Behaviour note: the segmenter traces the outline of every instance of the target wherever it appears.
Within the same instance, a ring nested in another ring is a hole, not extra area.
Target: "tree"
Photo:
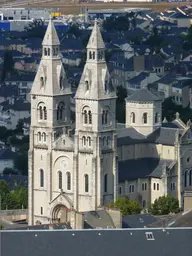
[[[78,25],[79,24],[73,24],[69,27],[68,32],[68,33],[73,35],[77,38],[81,36],[82,33]]]
[[[118,121],[118,122],[123,123],[125,122],[125,99],[127,96],[127,90],[122,86],[118,86],[117,88],[117,92],[116,109],[116,117]]]
[[[22,175],[27,175],[28,173],[28,153],[26,152],[22,152],[24,153],[19,153],[14,160],[14,168],[22,173]]]
[[[46,29],[44,25],[44,21],[40,19],[35,19],[34,21],[29,24],[29,25],[25,27],[25,31],[26,31],[28,35],[28,39],[30,37],[35,37],[43,39],[45,34]]]
[[[4,126],[0,126],[0,140],[5,140],[5,136],[7,132],[7,128]]]
[[[17,173],[14,169],[6,167],[5,169],[4,167],[3,173],[4,175],[17,174]]]
[[[191,50],[192,48],[192,26],[190,26],[188,30],[188,32],[186,36],[185,35],[183,39],[184,39],[183,49],[189,51],[187,50]]]
[[[135,214],[139,214],[140,213],[142,209],[141,206],[138,201],[134,200],[131,200],[127,197],[119,197],[116,202],[114,202],[110,203],[109,207],[112,208],[116,208],[120,209],[121,213],[122,211],[123,216]]]
[[[6,209],[7,203],[8,203],[8,199],[10,192],[10,188],[8,184],[8,182],[7,184],[4,180],[0,180],[0,190],[1,204],[1,208],[2,210]]]
[[[6,51],[4,54],[3,66],[1,80],[3,81],[7,78],[8,74],[12,73],[14,69],[14,62],[13,58],[12,53],[11,51]]]
[[[17,124],[16,127],[15,132],[18,133],[22,133],[23,135],[23,129],[24,123],[22,119],[19,119]]]
[[[14,203],[15,210],[16,209],[22,209],[22,207],[25,208],[27,208],[28,204],[28,192],[27,188],[23,187],[17,187],[11,195],[12,199],[12,200]]]
[[[154,27],[151,35],[148,39],[147,41],[146,39],[146,44],[152,47],[154,51],[158,52],[161,47],[161,45],[163,41],[163,37],[161,37],[159,33],[157,28],[155,27]]]
[[[166,195],[168,196],[164,196],[160,197],[154,201],[154,204],[152,204],[149,210],[154,215],[165,215],[171,213],[175,213],[179,212],[179,204],[178,199],[175,198],[170,195]]]

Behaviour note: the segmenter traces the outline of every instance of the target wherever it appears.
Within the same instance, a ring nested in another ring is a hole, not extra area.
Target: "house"
[[[190,27],[191,25],[191,17],[188,16],[180,12],[176,12],[172,14],[169,17],[169,21],[177,25],[177,27]]]
[[[128,80],[127,81],[126,87],[128,92],[128,94],[130,94],[134,92],[139,89],[146,87],[148,85],[157,81],[161,78],[157,76],[155,72],[151,73],[146,72],[142,72],[140,73],[134,77]]]
[[[17,187],[23,186],[27,187],[28,185],[28,177],[23,175],[12,175],[14,174],[6,175],[0,174],[0,180],[3,180],[8,183],[12,190],[13,190]]]
[[[68,52],[70,53],[63,52],[63,59],[62,59],[64,64],[71,66],[77,66],[77,68],[80,64],[83,57],[82,52]]]
[[[16,153],[12,151],[9,149],[0,149],[0,173],[3,173],[3,170],[6,168],[13,168],[14,164],[14,160],[16,156]]]
[[[1,121],[2,125],[8,128],[9,129],[15,129],[18,122],[21,119],[30,117],[30,103],[27,101],[21,98],[22,99],[18,99],[13,97],[14,98],[12,98],[1,103],[0,104]]]

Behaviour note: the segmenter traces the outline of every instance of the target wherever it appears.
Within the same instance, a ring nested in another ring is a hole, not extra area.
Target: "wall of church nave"
[[[123,196],[122,197],[126,196],[130,199],[139,201],[139,202],[143,208],[147,208],[151,201],[150,198],[151,198],[150,181],[149,179],[137,179],[139,180],[129,181],[125,181],[124,183],[120,183],[119,186],[119,196]]]
[[[35,219],[40,221],[43,225],[43,223],[48,223],[48,221],[47,217],[49,217],[48,214],[48,208],[47,193],[48,192],[44,191],[35,190],[34,193],[34,209],[33,213],[34,212],[33,216],[35,216]],[[34,220],[34,224],[36,224],[35,222]]]
[[[73,192],[73,152],[69,152],[59,151],[54,150],[53,152],[52,150],[52,189],[55,194],[56,195],[62,191],[69,194],[70,196]]]
[[[165,188],[163,183],[161,179],[155,178],[151,178],[150,191],[151,189],[151,203],[154,203],[155,199],[157,199],[161,196],[167,195],[165,193]]]
[[[173,197],[178,198],[178,177],[176,176],[172,176],[174,177],[168,177],[167,182],[167,194],[171,194]]]
[[[157,153],[161,159],[178,160],[176,159],[175,158],[175,147],[173,146],[158,144],[156,144],[156,149]]]
[[[34,185],[34,189],[45,190],[47,190],[48,175],[47,170],[48,172],[48,164],[49,160],[48,156],[48,152],[47,150],[39,149],[34,149],[33,169]]]
[[[79,212],[90,211],[94,211],[96,210],[95,199],[96,198],[93,198],[89,195],[83,195],[79,194],[78,197],[78,210]]]

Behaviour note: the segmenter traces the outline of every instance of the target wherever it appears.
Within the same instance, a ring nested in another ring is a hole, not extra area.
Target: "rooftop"
[[[127,97],[126,101],[142,102],[145,102],[160,101],[160,98],[159,98],[154,94],[152,92],[145,88],[143,88],[139,90],[134,93],[128,97]]]

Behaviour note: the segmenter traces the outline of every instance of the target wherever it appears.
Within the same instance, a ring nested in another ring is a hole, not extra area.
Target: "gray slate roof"
[[[177,131],[178,128],[180,136],[183,132],[183,128],[182,130],[178,123],[178,126],[175,121],[170,123],[161,124],[166,127],[161,127],[155,130],[154,132],[147,136],[145,136],[141,134],[132,127],[126,129],[122,131],[118,131],[117,146],[133,144],[142,143],[150,143],[168,145],[174,145]]]
[[[157,221],[158,219],[158,218],[150,214],[134,214],[136,215],[131,215],[123,216],[122,219],[122,227],[125,228],[143,228],[150,224],[151,224]]]
[[[84,213],[84,228],[87,229],[94,228],[92,229],[99,228],[105,228],[109,227],[111,228],[115,228],[115,226],[109,214],[104,210],[99,210],[97,211],[92,211]]]
[[[141,158],[139,159],[134,159],[123,161],[118,162],[119,180],[119,182],[123,182],[127,180],[135,180],[139,178],[144,178],[151,177],[160,178],[162,174],[164,164],[168,167],[174,161],[170,160],[162,160],[154,158]]]
[[[160,101],[160,98],[159,98],[154,94],[146,88],[143,88],[139,90],[134,93],[125,99],[127,100],[125,101],[143,102],[158,101]]]
[[[192,246],[191,240],[192,234],[192,229],[164,229],[120,229],[108,230],[69,230],[61,231],[57,230],[41,231],[0,231],[1,245],[1,256],[12,256],[10,255],[19,256],[51,256],[55,255],[60,256],[66,255],[71,256],[83,256],[87,255],[94,256],[104,256],[108,255],[112,256],[123,255],[130,255],[139,256],[143,255],[152,256],[171,256],[169,255],[179,256],[183,255],[187,256],[191,256]],[[147,232],[152,232],[152,240],[147,239]]]

